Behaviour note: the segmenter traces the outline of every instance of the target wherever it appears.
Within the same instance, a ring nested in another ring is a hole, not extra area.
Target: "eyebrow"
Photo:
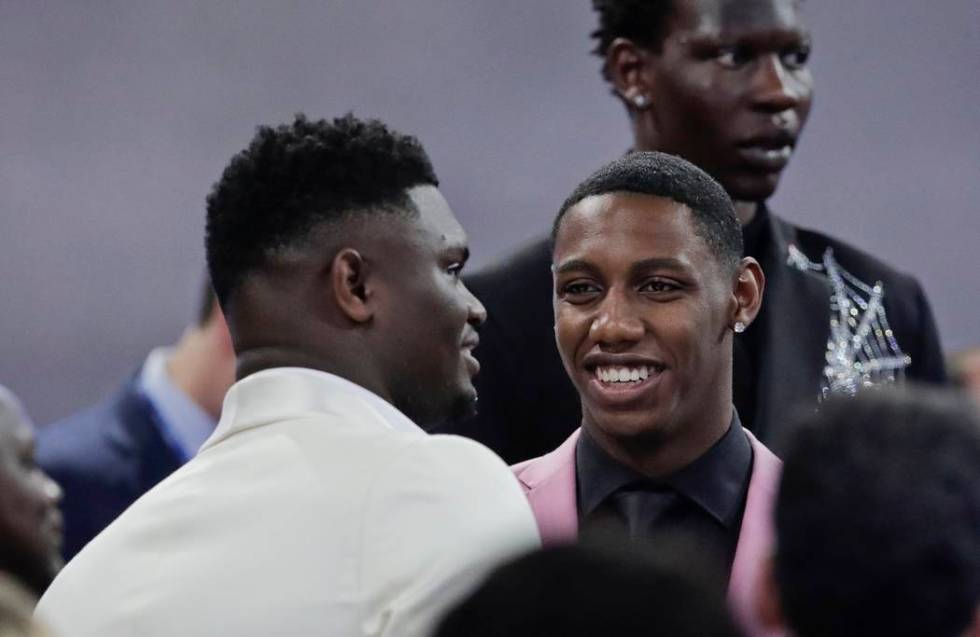
[[[669,257],[655,257],[639,261],[631,265],[631,271],[648,270],[680,270],[687,271],[689,268],[685,263],[675,258]],[[562,274],[572,271],[581,271],[596,272],[597,268],[593,264],[586,260],[582,259],[573,259],[560,264],[555,269],[555,274]]]

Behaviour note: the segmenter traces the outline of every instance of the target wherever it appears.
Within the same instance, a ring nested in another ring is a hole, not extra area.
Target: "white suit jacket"
[[[280,368],[254,374],[235,384],[226,397],[220,423],[195,458],[140,498],[66,566],[40,601],[35,613],[63,637],[186,637],[298,635],[403,636],[426,635],[443,613],[498,561],[539,545],[534,518],[516,480],[501,459],[477,443],[456,436],[428,436],[391,405],[370,392],[339,377],[308,369]]]

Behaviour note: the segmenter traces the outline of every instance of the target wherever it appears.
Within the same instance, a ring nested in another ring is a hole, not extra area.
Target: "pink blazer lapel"
[[[537,522],[543,546],[574,542],[578,532],[578,522],[576,496],[575,448],[580,432],[578,428],[564,443],[548,454],[514,465],[512,469],[523,487]]]
[[[760,628],[755,616],[755,598],[762,568],[773,547],[772,511],[781,469],[781,461],[749,432],[745,430],[753,449],[753,467],[729,584],[728,597],[734,613],[749,637],[770,637],[779,633],[770,633]],[[512,469],[523,487],[537,522],[543,546],[574,542],[578,532],[576,493],[575,448],[581,430],[576,430],[562,445],[548,454],[514,465]]]
[[[782,464],[780,460],[747,430],[745,431],[753,447],[753,465],[745,507],[729,583],[728,595],[733,612],[747,634],[752,637],[779,634],[766,632],[760,627],[756,618],[756,596],[759,591],[759,581],[765,562],[770,557],[774,544],[773,511]]]

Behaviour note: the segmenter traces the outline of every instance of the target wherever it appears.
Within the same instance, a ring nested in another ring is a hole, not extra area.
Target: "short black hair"
[[[618,192],[650,195],[670,199],[688,207],[692,213],[695,231],[706,243],[721,265],[734,270],[740,261],[743,249],[741,229],[731,200],[720,184],[698,167],[682,158],[664,153],[648,151],[630,153],[602,167],[577,186],[563,204],[554,222],[551,238],[556,238],[564,215],[572,206],[589,197]]]
[[[592,7],[598,15],[599,24],[596,30],[591,33],[591,37],[597,41],[593,52],[604,60],[613,41],[617,38],[626,38],[645,48],[656,52],[660,50],[667,30],[666,25],[674,10],[674,0],[592,0]],[[605,64],[603,64],[603,75],[608,79]]]
[[[526,637],[545,635],[579,636],[614,635],[622,637],[661,635],[676,637],[735,637],[739,634],[727,611],[723,590],[710,584],[692,547],[670,538],[658,539],[656,551],[623,537],[616,545],[579,544],[553,547],[531,553],[499,568],[473,593],[445,616],[433,637]]]
[[[777,547],[775,573],[784,615],[795,633],[802,636],[927,635],[938,637],[959,635],[971,623],[980,600],[980,417],[967,399],[958,396],[908,388],[904,391],[868,391],[854,398],[835,398],[823,404],[818,413],[800,419],[789,442],[776,509]]]
[[[299,113],[292,123],[275,127],[261,126],[249,146],[233,158],[207,198],[206,251],[211,281],[219,301],[224,302],[249,270],[260,267],[270,252],[297,244],[318,222],[339,220],[353,213],[380,212],[407,212],[416,214],[406,190],[419,185],[439,185],[427,153],[416,138],[395,132],[378,120],[360,120],[350,114],[331,120],[311,120]]]

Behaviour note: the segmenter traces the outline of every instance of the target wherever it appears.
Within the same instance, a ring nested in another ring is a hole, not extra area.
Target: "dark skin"
[[[61,549],[63,531],[61,514],[58,507],[62,496],[61,488],[37,466],[34,456],[34,435],[31,426],[17,417],[17,412],[3,403],[0,396],[0,541],[0,569],[9,572],[40,596],[62,566]]]
[[[810,37],[802,20],[799,0],[674,0],[674,10],[666,25],[665,34],[658,51],[622,37],[615,40],[607,51],[606,68],[615,92],[622,98],[629,112],[636,150],[657,150],[678,155],[701,167],[721,183],[732,198],[741,224],[750,222],[758,205],[774,193],[809,114],[812,98],[812,79],[808,65]]]
[[[268,256],[265,266],[249,273],[230,299],[226,314],[238,357],[237,378],[274,367],[305,367],[335,374],[366,388],[400,409],[420,426],[429,427],[474,409],[477,396],[471,380],[480,367],[471,352],[478,342],[476,328],[486,320],[486,311],[459,279],[468,255],[466,236],[440,192],[433,186],[418,186],[406,193],[418,213],[367,214],[315,227],[302,243]]]
[[[737,320],[748,326],[758,313],[765,281],[757,261],[744,257],[735,268],[719,263],[705,241],[696,234],[688,207],[666,198],[629,193],[613,193],[586,198],[568,210],[557,233],[554,256],[556,338],[565,368],[580,394],[583,410],[582,426],[605,451],[620,462],[652,478],[670,475],[699,457],[725,434],[732,418],[732,330]],[[634,373],[627,382],[610,382],[609,373]]]

